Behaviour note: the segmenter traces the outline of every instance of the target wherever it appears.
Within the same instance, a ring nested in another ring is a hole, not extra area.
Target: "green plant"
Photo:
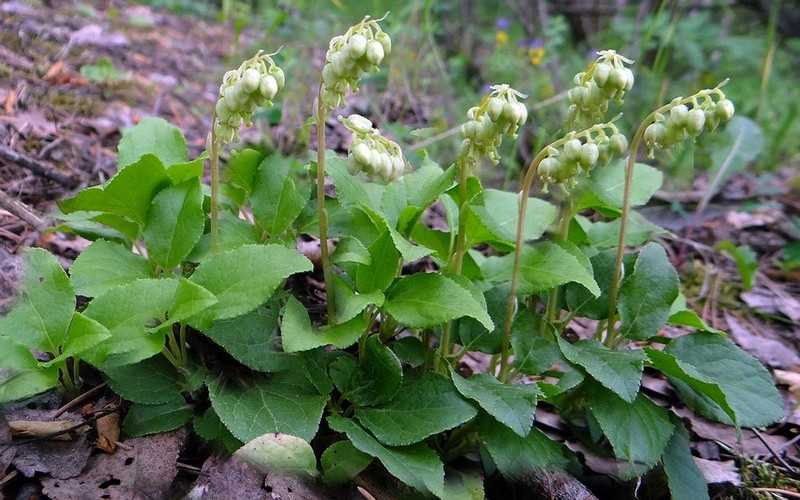
[[[80,69],[81,75],[91,82],[100,83],[108,83],[120,81],[128,78],[127,74],[119,70],[114,66],[112,61],[107,57],[102,57],[92,64],[83,65]]]
[[[642,140],[655,151],[730,118],[732,108],[719,87],[674,100],[648,116],[633,137],[627,163],[620,159],[629,146],[614,120],[603,121],[609,99],[631,89],[628,73],[602,98],[582,99],[581,120],[597,121],[553,141],[536,154],[524,175],[520,194],[484,188],[476,173],[485,157],[497,164],[502,138],[515,135],[528,116],[520,94],[507,85],[495,85],[467,115],[460,152],[446,170],[426,155],[413,171],[398,144],[384,137],[367,118],[355,115],[339,119],[354,136],[349,158],[325,150],[325,118],[355,88],[362,73],[380,64],[392,46],[376,20],[366,18],[330,43],[316,111],[318,145],[316,161],[307,163],[250,149],[234,150],[221,177],[218,164],[219,148],[231,141],[257,105],[268,104],[283,85],[283,74],[266,55],[258,55],[224,77],[208,143],[212,177],[209,193],[201,181],[206,155],[190,160],[181,131],[160,119],[146,119],[124,133],[118,149],[119,172],[104,185],[87,188],[61,203],[63,226],[94,241],[66,273],[44,250],[29,250],[27,275],[19,304],[0,323],[0,402],[20,399],[59,385],[74,391],[89,367],[100,371],[116,394],[133,403],[123,424],[128,436],[172,430],[191,422],[198,436],[255,464],[308,476],[320,475],[311,443],[333,442],[321,455],[322,479],[332,485],[352,480],[377,458],[389,473],[423,495],[457,499],[464,490],[482,491],[481,475],[458,468],[465,461],[479,461],[486,475],[496,470],[511,480],[535,468],[580,469],[570,450],[533,426],[536,406],[542,402],[557,409],[580,441],[617,459],[620,478],[626,480],[661,466],[675,498],[707,498],[705,483],[689,452],[688,434],[681,422],[639,390],[645,366],[664,374],[687,405],[708,418],[741,427],[764,426],[782,417],[783,405],[766,369],[687,308],[676,272],[661,245],[653,241],[661,231],[630,208],[644,205],[663,183],[660,171],[635,160]],[[319,235],[327,314],[317,314],[315,295],[302,275],[313,271],[312,262],[295,249],[299,235]],[[562,334],[577,316],[597,320],[596,338],[568,342]],[[487,372],[464,377],[457,362],[470,351],[484,352],[491,358]],[[607,50],[576,81],[604,88],[601,66],[617,54]],[[421,216],[435,202],[444,207],[448,229],[432,229]],[[697,330],[674,340],[658,334],[667,322]],[[548,187],[559,206],[528,195],[536,179]],[[326,173],[336,188],[336,197],[325,197]],[[75,294],[91,300],[77,313]],[[425,258],[428,266],[405,266]],[[553,226],[554,236],[537,242]],[[625,246],[640,248],[627,256]]]

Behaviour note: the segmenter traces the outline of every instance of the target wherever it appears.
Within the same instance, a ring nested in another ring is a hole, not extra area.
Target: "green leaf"
[[[25,255],[26,268],[21,287],[21,296],[9,314],[0,319],[0,335],[5,335],[31,349],[57,354],[66,340],[67,332],[75,307],[75,294],[69,279],[57,259],[47,251],[37,248],[30,248]]]
[[[170,180],[163,164],[158,158],[150,154],[145,154],[139,160],[124,167],[103,186],[95,186],[82,190],[74,197],[62,201],[60,207],[63,212],[70,213],[77,211],[96,211],[105,212],[129,219],[143,227],[146,221],[151,202],[158,192],[170,184]]]
[[[342,440],[331,444],[322,454],[320,460],[324,482],[330,485],[341,485],[349,482],[359,475],[373,460],[372,456],[360,451],[348,440]]]
[[[183,321],[201,312],[214,305],[218,302],[217,298],[209,291],[203,287],[182,277],[181,277],[175,292],[173,303],[170,308],[167,315],[168,316],[167,325]]]
[[[379,407],[356,409],[355,415],[362,424],[375,435],[377,439],[388,445],[407,445],[419,442],[428,437],[453,428],[470,420],[476,416],[477,412],[471,404],[462,399],[449,379],[437,374],[428,373],[420,377],[406,380],[393,400]]]
[[[735,262],[745,290],[751,290],[754,278],[758,269],[758,255],[747,245],[735,246],[731,241],[727,240],[715,244],[715,248],[724,252],[730,256]]]
[[[81,357],[97,367],[135,363],[158,353],[163,349],[164,333],[148,333],[148,327],[158,324],[174,302],[178,281],[174,279],[141,279],[131,283],[115,287],[92,301],[83,313],[87,316],[99,322],[109,330],[111,337],[86,353]]]
[[[199,157],[190,161],[179,163],[171,164],[166,167],[167,174],[172,184],[177,185],[195,179],[201,179],[203,175],[205,162],[208,158],[205,152]]]
[[[715,181],[716,186],[722,186],[727,178],[732,174],[741,170],[758,157],[764,147],[765,140],[763,131],[755,121],[743,116],[735,116],[727,125],[716,147],[711,150],[711,158],[713,166],[708,173],[712,178],[716,177],[721,170],[723,172]]]
[[[274,372],[289,369],[295,364],[296,360],[292,355],[281,351],[281,340],[278,334],[278,327],[277,308],[258,308],[239,317],[214,322],[211,328],[202,332],[222,347],[238,361],[255,371]]]
[[[658,243],[650,243],[641,250],[634,266],[633,272],[624,280],[620,289],[619,310],[622,322],[620,333],[628,338],[642,340],[656,335],[669,318],[671,306],[679,293],[679,279],[676,271],[670,262],[663,248]]]
[[[58,383],[58,371],[56,367],[46,368],[41,368],[28,348],[5,336],[0,336],[0,377],[0,403],[5,403],[29,397],[55,387]]]
[[[627,402],[633,402],[638,393],[643,369],[643,364],[646,357],[642,351],[623,351],[613,350],[594,340],[580,340],[572,344],[558,336],[558,343],[565,358],[569,361],[581,366],[595,379]]]
[[[709,500],[708,487],[704,477],[694,461],[689,448],[690,444],[689,435],[683,425],[672,420],[677,426],[661,458],[666,475],[671,496],[673,500]]]
[[[267,301],[286,278],[295,273],[310,271],[313,267],[310,261],[294,250],[275,244],[267,245],[246,245],[211,257],[200,264],[190,279],[217,296],[218,303],[207,310],[196,318],[193,323],[199,326],[210,325],[211,321],[236,317],[252,310]]]
[[[599,320],[606,319],[608,315],[608,295],[615,262],[615,250],[606,250],[599,253],[590,258],[591,267],[593,271],[594,278],[601,291],[601,295],[597,297],[589,293],[585,288],[573,283],[567,284],[565,294],[568,306],[574,312],[589,318]]]
[[[373,335],[366,340],[362,355],[357,363],[349,356],[342,356],[332,362],[329,369],[331,377],[344,398],[358,405],[371,405],[380,404],[392,400],[400,388],[403,378],[402,367],[399,359],[390,349],[382,344],[378,335]]]
[[[415,368],[423,364],[427,355],[427,349],[419,338],[411,336],[399,338],[390,344],[391,349],[401,361]]]
[[[470,351],[479,351],[490,354],[500,353],[503,335],[503,328],[506,320],[507,302],[511,287],[507,285],[501,285],[487,290],[484,295],[487,310],[495,326],[494,330],[488,330],[479,322],[472,318],[464,318],[457,323],[458,334],[462,344]]]
[[[70,268],[71,281],[77,294],[96,298],[115,286],[127,284],[138,279],[151,277],[152,269],[145,258],[134,253],[128,248],[118,243],[111,242],[100,239],[94,242],[79,255]]]
[[[351,175],[348,171],[348,160],[335,155],[327,155],[326,172],[333,180],[336,189],[337,199],[342,206],[346,208],[366,208],[380,214],[380,200],[382,193],[378,193],[368,186],[370,184],[362,180],[359,177]],[[371,196],[372,191],[379,195],[377,196]]]
[[[212,442],[230,454],[242,446],[242,442],[234,437],[221,421],[212,407],[209,407],[203,414],[194,418],[193,423],[193,427],[197,435],[207,442]]]
[[[358,265],[356,273],[356,288],[362,292],[382,291],[389,287],[399,273],[402,262],[400,253],[395,246],[387,229],[373,242],[369,245],[370,265]]]
[[[644,216],[635,211],[631,210],[628,216],[625,237],[625,244],[628,246],[638,246],[648,241],[665,232],[663,229],[647,220]],[[614,248],[618,245],[621,220],[622,219],[618,218],[609,222],[603,222],[587,223],[584,229],[591,245],[599,249],[604,248]]]
[[[377,290],[367,293],[360,293],[354,292],[346,282],[340,276],[335,276],[333,281],[336,309],[336,320],[337,324],[342,324],[350,321],[360,315],[370,304],[378,307],[382,306],[384,302],[384,296],[382,292]]]
[[[205,215],[203,208],[203,199],[199,179],[194,179],[162,190],[154,197],[143,231],[143,236],[151,259],[165,269],[176,268],[189,254],[204,233]]]
[[[535,427],[525,438],[521,437],[506,426],[498,425],[494,420],[484,415],[479,418],[479,437],[486,447],[492,459],[501,473],[506,477],[515,478],[537,469],[563,469],[570,465],[572,461],[570,454],[561,444],[553,441]]]
[[[281,338],[284,351],[290,353],[310,350],[321,346],[332,345],[341,348],[345,348],[355,343],[367,328],[366,321],[360,316],[346,323],[324,327],[320,329],[313,328],[308,313],[303,305],[294,296],[290,296],[283,310],[283,316],[281,324]]]
[[[602,203],[602,207],[622,208],[626,164],[626,160],[620,159],[605,167],[593,169],[588,184],[587,189]],[[663,182],[663,174],[657,169],[643,163],[635,163],[633,171],[633,175],[631,180],[630,203],[631,207],[645,205],[661,186]],[[596,206],[592,204],[587,205],[579,203],[580,208],[590,208]]]
[[[315,453],[308,442],[298,437],[282,433],[269,433],[255,438],[247,443],[233,454],[233,458],[241,460],[254,466],[263,473],[275,472],[314,477],[318,475]]]
[[[487,242],[498,244],[505,248],[513,249],[519,216],[519,196],[515,193],[491,189],[486,189],[468,204],[467,218],[468,236],[471,246],[478,243]],[[536,198],[529,198],[526,214],[524,233],[524,242],[538,239],[555,220],[557,213],[556,207],[549,203]]]
[[[736,424],[745,427],[759,427],[768,425],[782,418],[784,414],[783,401],[768,371],[753,357],[743,351],[722,335],[698,332],[675,339],[665,350],[683,363],[693,366],[697,372],[718,385],[724,393],[728,404],[736,414]],[[729,424],[733,423],[721,407],[707,396],[700,394],[686,383],[673,379],[672,382],[682,400],[705,417]]]
[[[159,158],[164,165],[170,165],[176,163],[186,162],[188,158],[186,142],[179,128],[158,117],[146,117],[133,127],[123,129],[122,136],[118,146],[118,165],[122,168],[137,162],[146,154],[151,154]]]
[[[123,423],[123,431],[130,437],[137,437],[171,431],[181,427],[190,421],[192,417],[192,409],[186,403],[181,396],[165,403],[154,405],[132,404]]]
[[[485,500],[482,473],[478,470],[474,470],[466,472],[453,469],[448,469],[446,473],[444,490],[444,494],[441,496],[442,500]]]
[[[259,166],[264,158],[262,153],[254,149],[244,148],[233,153],[230,159],[225,166],[225,178],[227,182],[245,191],[247,197],[253,192],[256,176]]]
[[[540,391],[535,384],[524,385],[504,384],[491,375],[484,373],[474,375],[469,378],[464,378],[457,374],[451,366],[451,377],[456,388],[463,396],[476,402],[487,413],[522,437],[527,436],[533,424],[536,405]]]
[[[720,386],[697,370],[693,366],[678,359],[670,353],[656,350],[651,348],[645,348],[648,357],[654,368],[660,371],[672,381],[679,381],[698,393],[710,399],[719,406],[732,421],[736,423],[736,416],[735,412],[728,403],[726,395]]]
[[[543,242],[524,248],[521,255],[520,268],[519,293],[526,295],[541,292],[571,282],[575,282],[581,284],[595,296],[599,296],[601,292],[590,270],[585,267],[578,258],[565,248],[557,244],[549,242]],[[502,257],[488,257],[481,267],[484,275],[490,281],[496,283],[511,281],[513,266],[514,254],[509,254]]]
[[[527,308],[522,310],[514,320],[512,327],[512,336],[511,343],[514,355],[514,366],[522,373],[533,375],[538,375],[551,368],[553,364],[561,359],[559,348],[554,339],[556,334],[553,329],[549,328],[550,333],[543,335],[541,329],[543,318]]]
[[[617,457],[637,465],[652,466],[659,460],[673,434],[674,428],[665,410],[656,405],[640,393],[631,403],[620,398],[615,394],[599,386],[586,390],[589,397],[591,411],[611,445]]]
[[[322,413],[328,398],[319,394],[315,387],[308,382],[303,375],[290,372],[280,372],[268,378],[256,377],[245,385],[239,385],[230,380],[226,383],[220,380],[209,384],[209,395],[213,407],[220,419],[236,438],[246,442],[267,433],[278,432],[292,435],[310,441],[317,432]]]
[[[408,196],[408,204],[421,210],[432,204],[441,195],[455,185],[455,180],[458,170],[455,165],[443,171],[439,165],[426,158],[417,170],[403,176],[401,180],[406,186],[405,190]]]
[[[297,187],[290,171],[295,160],[274,155],[264,159],[260,165],[256,174],[251,197],[251,203],[254,215],[260,226],[271,236],[277,236],[286,231],[300,214],[307,202],[307,197]]]
[[[346,262],[353,263],[357,263],[369,266],[371,262],[371,255],[369,250],[358,239],[348,236],[339,240],[335,250],[331,257],[333,263],[337,264]]]
[[[161,356],[157,356],[145,360],[139,363],[111,368],[104,370],[108,383],[112,390],[127,400],[145,405],[157,405],[174,401],[180,398],[179,376],[174,367]]]
[[[76,311],[73,315],[61,353],[50,361],[41,363],[41,365],[46,367],[55,365],[64,361],[70,357],[75,357],[87,350],[92,348],[111,337],[110,333],[106,327],[94,320]]]
[[[248,222],[227,211],[220,212],[220,222],[218,248],[220,253],[236,249],[249,244],[258,244],[261,240],[256,227]],[[186,260],[193,262],[202,262],[214,254],[211,251],[211,237],[208,233],[203,235]]]
[[[476,318],[487,330],[494,330],[494,325],[485,307],[474,298],[470,292],[451,279],[442,275],[433,273],[418,273],[398,280],[387,292],[384,309],[399,322],[413,328],[425,328],[439,325],[451,320],[465,316]]]
[[[360,427],[355,421],[337,416],[329,416],[327,420],[333,430],[345,434],[350,440],[355,448],[362,452],[377,458],[384,466],[388,472],[406,484],[424,493],[429,493],[439,496],[443,494],[444,471],[442,462],[435,452],[422,443],[411,446],[399,447],[387,447],[381,444]]]

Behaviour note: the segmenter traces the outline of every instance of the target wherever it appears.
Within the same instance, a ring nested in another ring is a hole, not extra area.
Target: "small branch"
[[[54,167],[43,162],[18,152],[4,145],[0,145],[0,158],[10,163],[15,164],[27,169],[36,174],[51,180],[71,189],[77,187],[80,181],[76,176],[69,176],[57,171]]]
[[[41,231],[48,227],[48,223],[42,218],[36,214],[34,210],[21,201],[17,200],[0,190],[0,207],[6,210],[20,219],[24,221],[33,227],[38,231]]]
[[[53,416],[55,418],[61,415],[65,412],[74,407],[82,403],[96,394],[106,387],[107,383],[103,382],[67,403],[57,410]]]

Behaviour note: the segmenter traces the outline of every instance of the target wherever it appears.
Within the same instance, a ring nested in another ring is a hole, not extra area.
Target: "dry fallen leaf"
[[[97,448],[109,454],[113,453],[116,449],[120,434],[120,425],[119,421],[120,417],[118,412],[114,412],[97,419],[96,424],[98,437],[96,443]]]

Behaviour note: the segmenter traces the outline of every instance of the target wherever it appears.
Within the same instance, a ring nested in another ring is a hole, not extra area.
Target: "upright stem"
[[[462,272],[464,256],[466,252],[466,224],[465,209],[467,205],[468,189],[467,184],[467,180],[469,176],[469,165],[466,159],[467,155],[463,150],[457,160],[459,175],[459,195],[460,199],[459,210],[459,220],[457,236],[455,247],[450,263],[451,272],[456,275],[460,275]],[[441,340],[434,361],[434,371],[439,371],[442,364],[450,353],[452,341],[453,322],[452,321],[445,324],[443,331]]]
[[[566,241],[569,235],[569,226],[573,213],[573,202],[569,198],[562,207],[559,222],[558,236],[558,241]],[[546,311],[546,318],[547,322],[552,324],[556,318],[557,309],[560,292],[561,287],[556,286],[552,289],[549,296]]]
[[[219,248],[219,210],[218,206],[219,194],[219,146],[215,132],[216,112],[212,112],[212,122],[210,136],[209,152],[210,156],[211,184],[210,217],[211,243],[212,252],[217,253]]]
[[[608,331],[605,341],[605,345],[611,345],[616,335],[616,327],[615,329],[617,304],[625,245],[625,240],[628,216],[630,211],[630,191],[632,183],[634,166],[645,129],[652,122],[652,114],[644,120],[635,134],[631,143],[629,154],[626,165],[625,174],[622,212],[620,219],[619,235],[614,268],[609,289],[609,306],[607,327]]]
[[[623,201],[618,242],[614,269],[609,289],[608,334],[605,339],[605,344],[610,347],[615,343],[616,331],[615,327],[618,296],[624,255],[627,221],[630,210],[630,193],[634,167],[646,128],[655,121],[658,115],[666,113],[674,106],[696,102],[700,98],[708,98],[715,94],[720,98],[724,97],[720,89],[729,80],[725,79],[713,88],[702,90],[688,97],[679,98],[658,108],[652,112],[642,121],[631,142],[625,173]]]
[[[467,250],[466,245],[466,218],[464,213],[467,205],[468,190],[467,181],[469,177],[470,167],[465,154],[462,154],[457,161],[459,162],[459,195],[460,199],[459,212],[459,221],[458,230],[455,248],[451,263],[451,269],[454,274],[460,275],[462,271],[464,257]]]
[[[501,351],[499,380],[503,382],[507,381],[510,365],[508,364],[510,353],[511,337],[514,314],[516,306],[516,298],[519,282],[519,271],[521,263],[521,256],[524,244],[524,231],[528,200],[528,194],[536,177],[536,172],[540,163],[546,155],[546,147],[534,157],[525,174],[519,196],[519,207],[515,246],[514,261],[512,271],[511,286],[507,303]]]
[[[323,86],[320,84],[317,106],[317,193],[317,199],[319,226],[319,237],[321,256],[321,262],[326,289],[326,295],[328,324],[335,324],[336,318],[335,296],[333,285],[333,280],[328,245],[328,215],[325,206],[325,154],[326,146],[325,131],[326,109],[323,103],[322,94]]]

